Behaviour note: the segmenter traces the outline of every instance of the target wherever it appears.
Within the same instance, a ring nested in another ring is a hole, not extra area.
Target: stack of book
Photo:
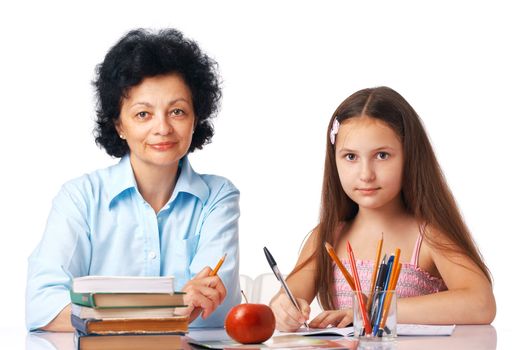
[[[74,279],[71,291],[71,323],[76,330],[75,337],[76,348],[80,350],[129,349],[181,349],[185,347],[182,340],[183,335],[188,332],[188,316],[178,316],[174,315],[175,308],[185,306],[183,300],[183,293],[173,291],[173,277],[137,277],[105,276],[87,276]]]

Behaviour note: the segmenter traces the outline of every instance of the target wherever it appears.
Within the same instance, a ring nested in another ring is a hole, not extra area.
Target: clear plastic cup
[[[386,341],[393,340],[397,335],[397,298],[395,290],[389,290],[387,291],[375,292],[372,296],[372,300],[370,304],[370,309],[367,309],[366,313],[370,323],[370,327],[369,332],[367,332],[360,307],[359,292],[354,292],[353,298],[354,332],[354,337],[358,338],[361,340]],[[360,292],[366,308],[370,294],[367,292]]]

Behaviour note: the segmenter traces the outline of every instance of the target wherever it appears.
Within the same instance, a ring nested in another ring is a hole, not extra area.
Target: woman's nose
[[[171,124],[169,122],[168,117],[161,115],[157,120],[156,126],[155,133],[161,135],[167,135],[173,132],[173,128]]]

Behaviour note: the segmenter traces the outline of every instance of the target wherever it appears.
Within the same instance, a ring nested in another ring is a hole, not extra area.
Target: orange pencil
[[[355,281],[357,297],[358,297],[359,305],[365,329],[365,334],[371,334],[372,330],[365,304],[358,274],[355,258],[350,244],[347,240],[347,251]]]
[[[380,240],[379,240],[376,253],[376,258],[370,286],[370,293],[367,302],[367,307],[366,305],[367,312],[370,312],[371,307],[372,303],[375,286],[376,282],[377,274],[380,262],[380,258],[382,250],[383,240],[383,232]]]
[[[400,250],[398,247],[395,251],[394,255],[393,268],[393,272],[395,272],[399,262],[400,256]],[[392,276],[389,281],[387,290],[392,290],[392,288],[396,289],[393,286],[394,274],[392,274]]]
[[[350,285],[351,289],[355,291],[356,289],[354,281],[352,277],[348,272],[337,256],[332,246],[332,245],[327,242],[325,242],[325,247],[328,253],[332,259],[336,264],[342,273],[346,280],[349,285]]]
[[[221,258],[215,267],[212,272],[210,272],[209,276],[216,276],[225,259],[227,255],[227,253],[225,253]]]

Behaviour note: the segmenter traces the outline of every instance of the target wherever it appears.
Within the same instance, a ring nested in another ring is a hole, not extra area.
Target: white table
[[[361,342],[359,348],[370,350],[376,349],[399,350],[418,350],[422,349],[429,350],[437,349],[442,350],[470,349],[474,350],[493,350],[497,348],[498,342],[498,335],[496,330],[492,325],[484,326],[457,326],[454,332],[451,336],[428,336],[414,337],[400,336],[394,342],[381,344],[365,342]],[[1,348],[8,349],[22,349],[25,339],[25,350],[74,350],[73,333],[23,333],[18,331],[14,332],[7,330],[0,331]],[[517,344],[511,340],[513,333],[505,329],[501,332],[504,337],[503,342],[499,344],[499,349],[506,349],[512,344]],[[215,330],[217,337],[224,336],[224,332]],[[197,332],[204,332],[201,329]]]

